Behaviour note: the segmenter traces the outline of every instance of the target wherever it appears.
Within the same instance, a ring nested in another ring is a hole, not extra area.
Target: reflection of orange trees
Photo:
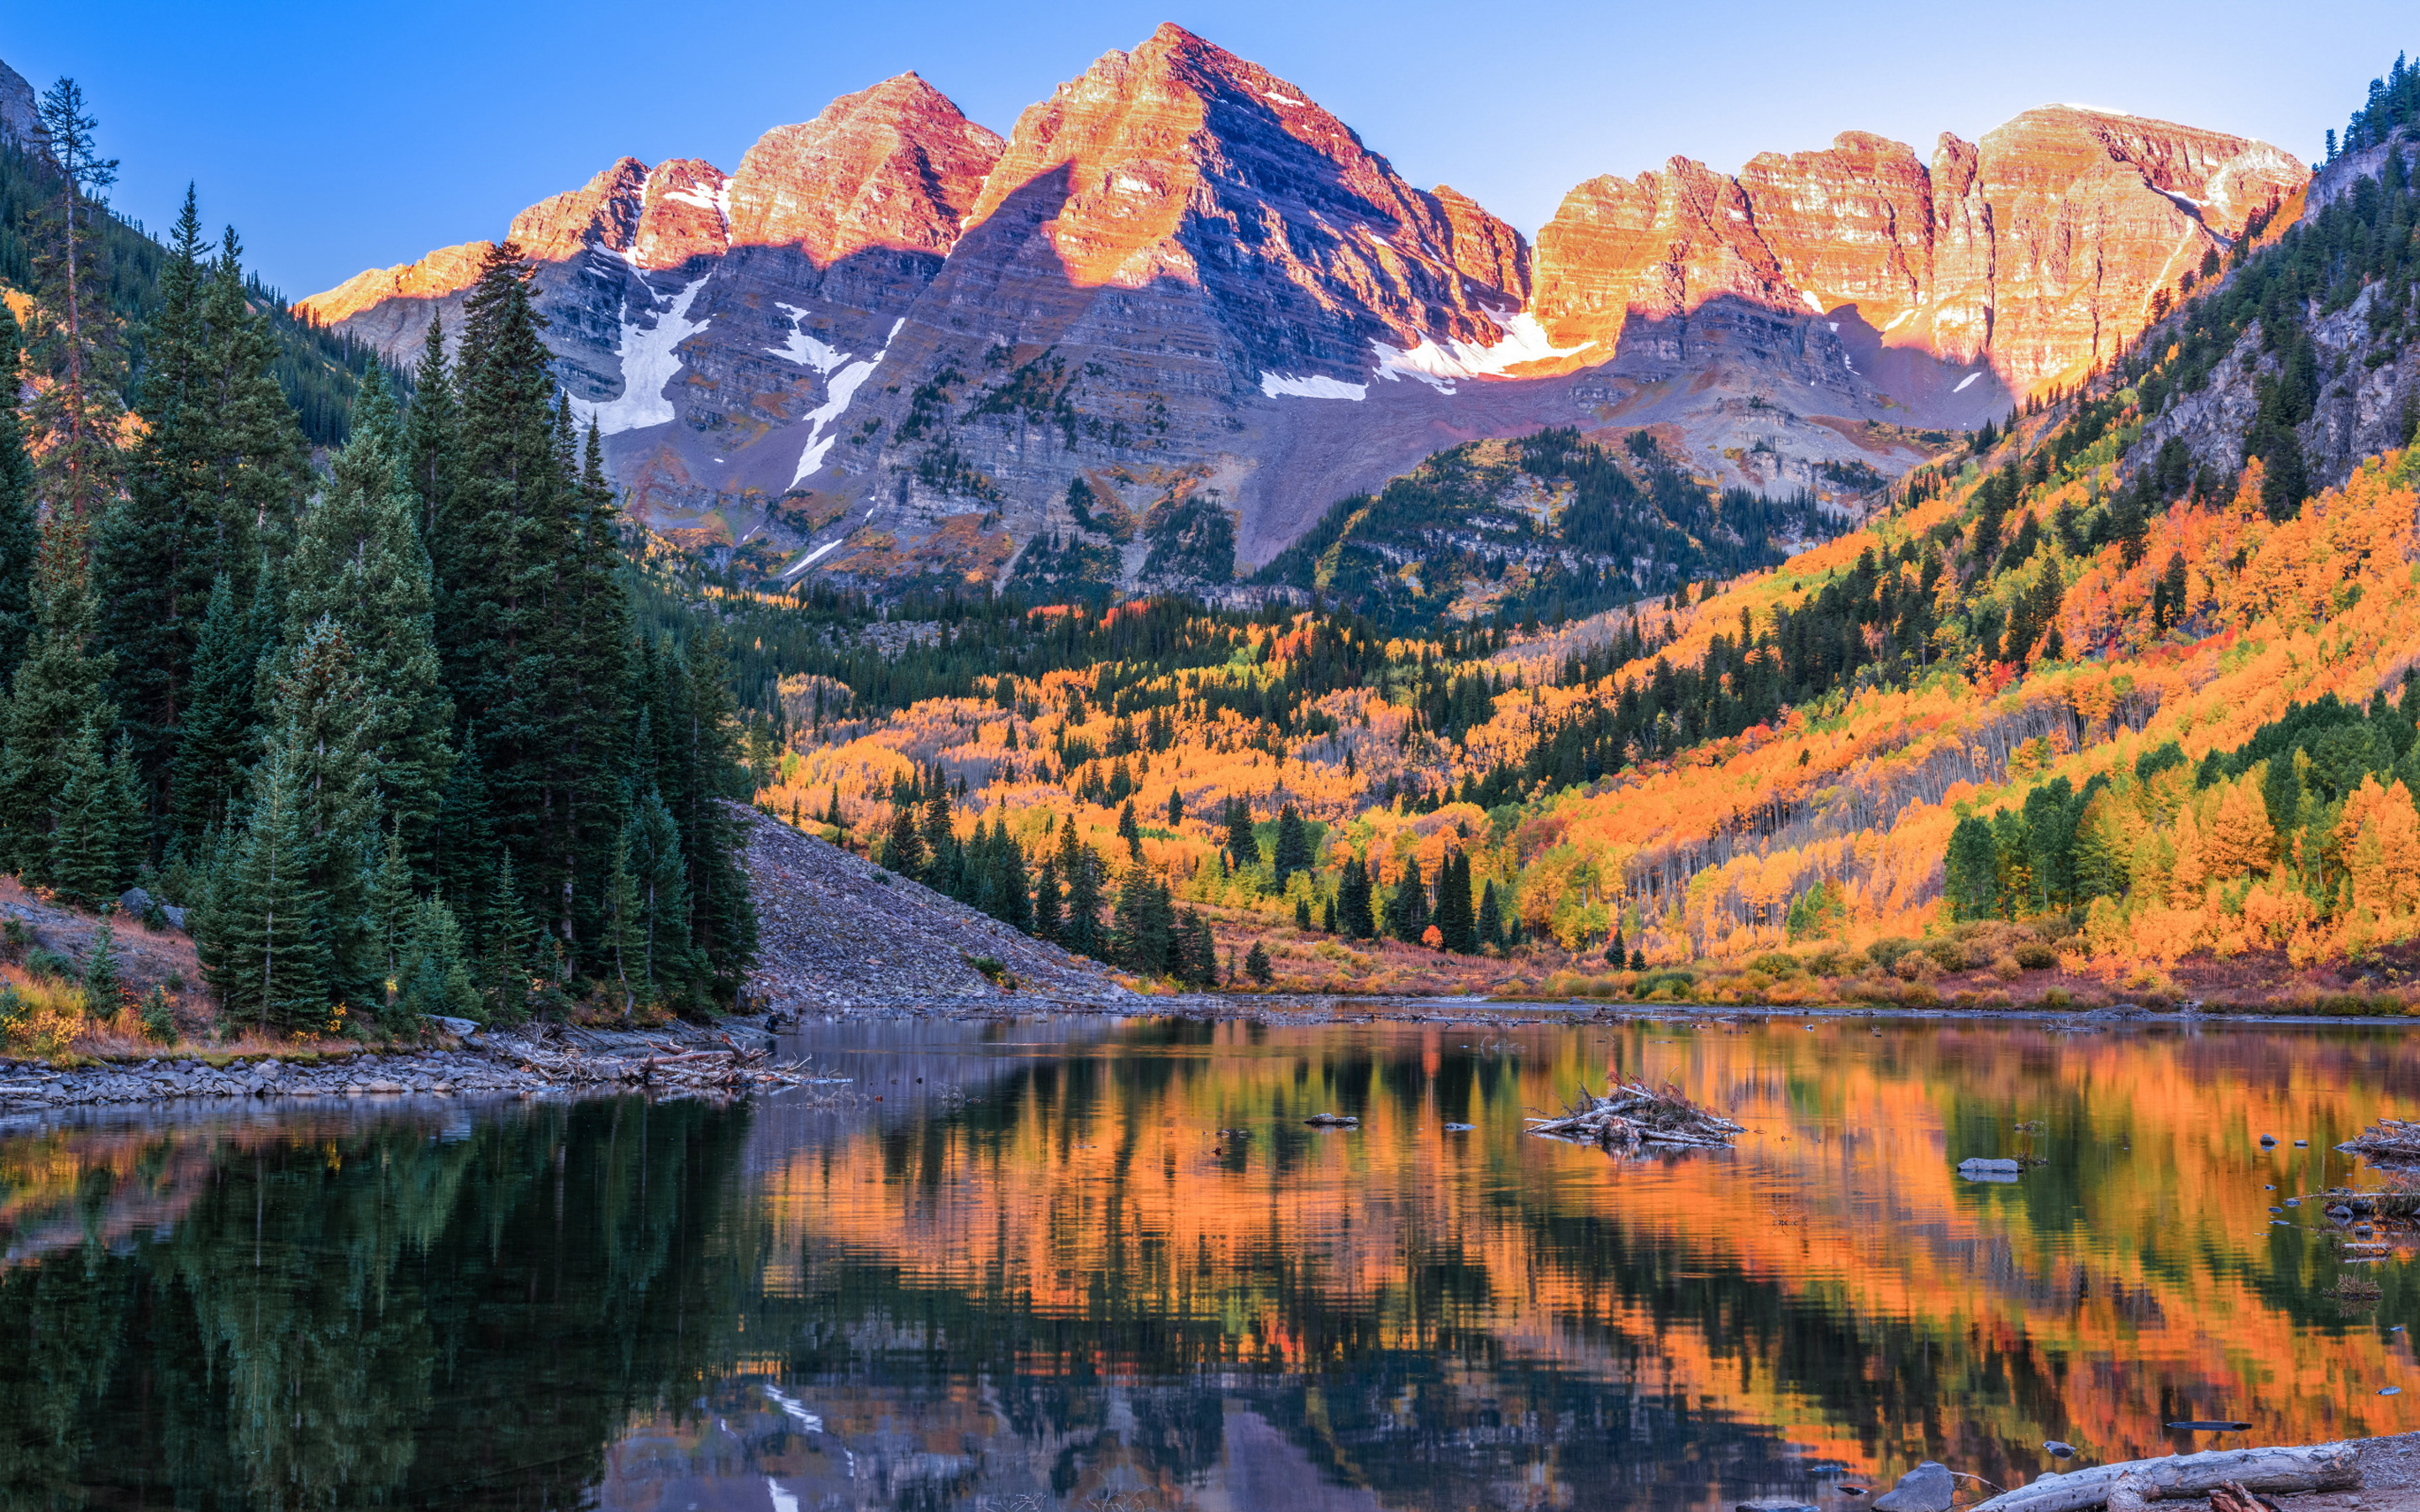
[[[2029,1031],[1935,1029],[1885,1041],[1851,1033],[1684,1031],[1659,1025],[1617,1041],[1618,1070],[1675,1080],[1754,1130],[1736,1158],[1626,1164],[1519,1135],[1520,1114],[1607,1075],[1577,1033],[1543,1037],[1526,1057],[1485,1059],[1466,1080],[1442,1074],[1456,1030],[1422,1030],[1420,1055],[1380,1038],[1361,1057],[1228,1026],[1201,1057],[1123,1066],[1115,1055],[993,1100],[1007,1121],[938,1120],[793,1154],[766,1179],[775,1290],[804,1286],[842,1260],[896,1274],[902,1288],[1015,1300],[1040,1319],[1151,1319],[1172,1335],[1216,1338],[1201,1359],[1093,1359],[1109,1370],[1241,1363],[1315,1368],[1346,1346],[1517,1360],[1699,1400],[1711,1413],[1776,1427],[1866,1473],[1948,1446],[1993,1463],[2046,1437],[2069,1437],[2105,1458],[2161,1452],[2166,1417],[2234,1413],[2279,1441],[2399,1427],[2374,1385],[2411,1363],[2370,1330],[2333,1331],[2318,1241],[2272,1241],[2262,1171],[2289,1191],[2317,1177],[2319,1155],[2257,1152],[2260,1133],[2306,1134],[2319,1149],[2384,1109],[2394,1042],[2304,1037],[2047,1041]],[[2012,1124],[2038,1117],[2050,1164],[2006,1188],[1963,1183],[1950,1168],[1959,1156],[2024,1148]],[[1309,1135],[1300,1118],[1330,1106],[1360,1113],[1358,1134]],[[1214,1131],[1242,1124],[1254,1137],[1215,1151]],[[1927,1429],[1945,1401],[1959,1403],[1956,1428]],[[1443,1135],[1445,1119],[1479,1123],[1479,1136]]]

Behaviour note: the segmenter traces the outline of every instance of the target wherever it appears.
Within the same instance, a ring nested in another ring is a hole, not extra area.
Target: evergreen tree
[[[212,887],[209,924],[211,949],[204,957],[205,972],[225,1013],[232,1019],[287,1030],[316,1026],[324,1021],[330,1000],[327,948],[320,933],[327,903],[310,887],[315,847],[306,827],[304,779],[289,743],[278,742],[264,760],[243,840]]]
[[[435,539],[441,517],[450,517],[453,482],[458,470],[460,440],[460,416],[454,374],[446,360],[442,316],[432,315],[412,387],[412,400],[405,424],[404,451],[410,486],[421,508],[421,537],[425,543]]]
[[[244,786],[243,772],[261,741],[256,713],[256,674],[261,650],[255,623],[237,599],[232,577],[223,571],[213,579],[197,639],[187,701],[181,714],[170,781],[173,808],[172,834],[192,844],[211,827],[228,825]]]
[[[1998,853],[1990,823],[1971,815],[1962,818],[1953,830],[1946,865],[1946,888],[1953,918],[1962,920],[1978,920],[1994,917],[1999,909]]]
[[[1312,864],[1309,830],[1295,806],[1290,801],[1281,807],[1278,821],[1273,853],[1274,887],[1280,892],[1284,890],[1289,877],[1296,872],[1307,872]]]
[[[1387,900],[1387,921],[1388,933],[1404,943],[1419,944],[1430,922],[1430,912],[1424,881],[1417,857],[1406,859],[1404,872]]]
[[[429,1014],[481,1020],[482,1003],[466,962],[467,949],[457,918],[441,896],[422,900],[415,907],[412,927],[400,954],[397,971],[396,1012],[407,1021]]]
[[[1149,976],[1165,975],[1170,969],[1174,920],[1169,892],[1142,862],[1132,863],[1120,886],[1114,915],[1114,946],[1117,961],[1131,971]]]
[[[660,985],[669,989],[668,996],[703,984],[690,952],[688,879],[677,825],[658,794],[652,792],[633,807],[620,841],[637,895],[641,959],[639,978],[652,995]]]
[[[1051,943],[1061,943],[1063,930],[1061,892],[1057,858],[1046,856],[1037,870],[1032,903],[1033,932],[1036,937]]]
[[[39,535],[35,511],[35,474],[18,409],[20,389],[20,331],[4,300],[0,301],[0,691],[10,686],[35,631],[34,581]]]
[[[1199,986],[1211,987],[1218,985],[1219,978],[1215,939],[1209,920],[1196,911],[1189,910],[1191,936],[1191,954],[1197,974],[1196,981]]]
[[[361,678],[349,641],[333,618],[324,617],[310,626],[273,686],[271,743],[282,769],[296,785],[292,821],[301,837],[300,847],[285,863],[301,869],[296,886],[323,911],[312,927],[323,985],[333,1002],[370,1003],[381,996],[383,980],[369,918],[370,858],[380,827],[372,696]],[[264,799],[256,790],[256,810]]]
[[[1274,980],[1271,962],[1263,943],[1256,938],[1245,961],[1245,973],[1255,985],[1267,986]]]
[[[371,958],[380,981],[377,1001],[390,1015],[396,1001],[396,984],[400,969],[401,954],[414,921],[417,901],[413,895],[411,872],[399,831],[390,828],[385,837],[378,871],[369,890],[368,931]],[[402,1028],[401,1023],[392,1023],[391,1027]]]
[[[13,696],[0,718],[0,826],[4,826],[9,860],[30,882],[47,882],[58,804],[71,774],[73,747],[89,727],[100,740],[115,725],[115,712],[101,696],[109,663],[86,651],[92,615],[85,575],[84,525],[71,514],[60,509],[44,519],[37,575],[37,607],[39,627],[17,674]]]
[[[363,380],[354,401],[350,439],[334,461],[331,486],[301,522],[287,578],[284,642],[300,648],[312,627],[325,622],[341,633],[367,703],[359,717],[365,747],[375,764],[374,780],[383,804],[413,854],[426,857],[452,760],[447,745],[453,712],[439,686],[430,569],[419,535],[417,501],[409,489],[401,427],[382,375],[375,368]]]
[[[917,822],[917,808],[911,804],[900,804],[893,808],[890,827],[876,863],[888,870],[911,878],[920,875],[923,870],[924,848]]]
[[[1480,944],[1486,949],[1499,949],[1504,944],[1501,907],[1494,882],[1490,880],[1484,886],[1476,921],[1476,929]],[[1614,938],[1618,947],[1621,937],[1618,930]]]
[[[504,1025],[519,1024],[527,1018],[536,933],[522,906],[517,874],[509,853],[500,857],[489,940],[483,959],[483,993],[489,1006],[489,1022]]]
[[[1062,825],[1057,865],[1067,887],[1066,917],[1063,944],[1077,953],[1100,958],[1106,954],[1101,930],[1102,895],[1100,860],[1090,848],[1078,841],[1073,822]]]
[[[86,958],[83,978],[83,985],[88,1009],[98,1014],[114,1014],[120,1008],[121,978],[119,960],[114,938],[112,919],[104,912],[96,928],[92,945]]]
[[[98,122],[86,113],[84,93],[71,78],[60,78],[41,97],[37,108],[48,138],[59,195],[37,218],[33,271],[36,300],[27,345],[28,367],[38,379],[26,415],[34,444],[39,498],[83,526],[97,517],[116,489],[120,462],[116,440],[123,408],[118,395],[123,361],[115,342],[104,243],[92,227],[106,209],[91,195],[116,182],[117,162],[98,157],[94,134]]]
[[[1227,801],[1224,816],[1227,837],[1225,848],[1232,865],[1239,870],[1258,865],[1262,856],[1248,801],[1238,795]]]
[[[1480,942],[1479,930],[1472,907],[1470,864],[1466,854],[1458,851],[1449,855],[1440,870],[1434,922],[1440,933],[1443,949],[1459,954],[1476,954]]]
[[[1346,937],[1355,940],[1368,940],[1376,936],[1377,925],[1373,911],[1373,887],[1367,865],[1357,856],[1346,860],[1340,882],[1337,903],[1340,927]]]
[[[1125,805],[1119,817],[1117,833],[1127,843],[1130,859],[1139,862],[1141,858],[1141,839],[1134,804],[1130,797]]]
[[[147,328],[144,370],[136,406],[146,427],[128,468],[127,489],[103,514],[92,542],[97,641],[113,655],[111,688],[147,772],[164,787],[211,580],[212,521],[196,517],[195,502],[207,490],[216,456],[209,335],[205,319],[209,251],[190,185],[161,276],[159,307]]]
[[[50,837],[50,856],[45,871],[61,901],[79,907],[97,908],[122,890],[119,882],[120,841],[117,806],[98,728],[88,722],[62,752],[69,776],[55,806],[55,826]]]
[[[637,883],[629,865],[629,832],[627,828],[617,837],[603,892],[604,930],[599,950],[612,972],[625,1017],[631,1011],[645,980],[645,933]]]

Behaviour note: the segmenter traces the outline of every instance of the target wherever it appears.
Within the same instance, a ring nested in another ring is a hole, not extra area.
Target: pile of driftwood
[[[2335,1147],[2340,1150],[2357,1154],[2378,1161],[2420,1163],[2420,1124],[2395,1119],[2381,1119],[2361,1134]]]
[[[660,1042],[648,1045],[644,1054],[596,1054],[570,1045],[542,1046],[535,1043],[520,1047],[512,1058],[526,1071],[542,1077],[551,1085],[586,1087],[617,1084],[650,1092],[679,1095],[735,1096],[802,1086],[830,1086],[846,1080],[817,1075],[805,1059],[773,1062],[769,1049],[743,1049],[725,1039],[721,1048],[688,1048]]]
[[[1744,1128],[1697,1104],[1668,1083],[1660,1091],[1637,1083],[1613,1085],[1602,1098],[1582,1088],[1576,1104],[1567,1105],[1560,1115],[1528,1118],[1531,1134],[1565,1139],[1591,1141],[1619,1153],[1634,1153],[1649,1146],[1704,1148],[1730,1148]]]

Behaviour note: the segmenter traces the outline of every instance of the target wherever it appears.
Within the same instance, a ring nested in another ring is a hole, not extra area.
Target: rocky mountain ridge
[[[731,548],[770,576],[1004,582],[1034,540],[1075,541],[1114,562],[1125,585],[1215,588],[1276,555],[1330,506],[1461,440],[1574,424],[1606,440],[1643,428],[1715,484],[1837,494],[1841,476],[1892,476],[2027,393],[2102,362],[2217,252],[2301,191],[2306,171],[2276,148],[2211,131],[2061,105],[2028,112],[1971,145],[1945,133],[1928,165],[1902,143],[1850,131],[1821,151],[1760,156],[1730,177],[1691,162],[1577,185],[1535,242],[1451,189],[1418,190],[1296,85],[1171,24],[1130,52],[1110,52],[995,136],[911,73],[840,100],[809,122],[768,131],[731,175],[701,161],[617,162],[586,186],[524,210],[508,234],[531,259],[566,387],[609,435],[609,458],[644,519],[688,545]],[[436,314],[452,322],[489,244],[475,242],[350,280],[300,308],[409,359]]]

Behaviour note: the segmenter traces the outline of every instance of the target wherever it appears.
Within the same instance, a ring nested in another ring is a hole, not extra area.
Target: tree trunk
[[[2322,1444],[2216,1451],[2092,1467],[2068,1474],[2054,1474],[1979,1503],[1972,1512],[2078,1512],[2105,1505],[2115,1512],[2128,1512],[2129,1498],[2142,1502],[2203,1496],[2232,1480],[2254,1491],[2290,1492],[2356,1489],[2362,1484],[2355,1444],[2348,1441]]]

